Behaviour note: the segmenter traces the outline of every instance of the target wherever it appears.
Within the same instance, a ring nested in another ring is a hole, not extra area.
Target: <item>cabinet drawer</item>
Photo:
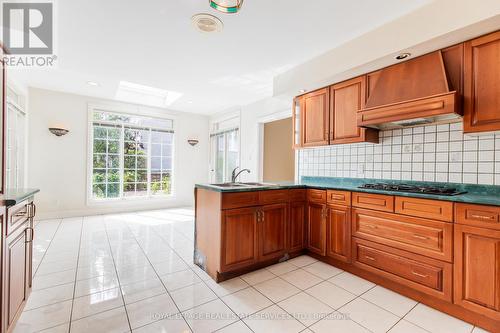
[[[353,251],[355,260],[354,265],[362,268],[422,292],[450,301],[452,296],[452,265],[450,264],[420,256],[367,241],[357,239],[353,239]]]
[[[26,201],[9,208],[8,207],[7,214],[8,218],[7,227],[7,235],[9,235],[18,228],[24,224],[30,217],[30,209],[31,203]]]
[[[453,253],[452,247],[453,241],[453,225],[449,223],[405,216],[360,209],[354,209],[352,215],[352,232],[354,236],[373,241],[393,247],[409,251],[430,257],[451,262]]]
[[[347,191],[342,191],[328,190],[327,193],[327,203],[332,204],[336,204],[350,206],[351,204],[351,192]]]
[[[258,192],[259,194],[259,203],[263,205],[267,204],[280,203],[287,202],[288,200],[288,195],[289,191],[287,190],[268,190],[266,191],[262,191]]]
[[[474,226],[489,228],[500,230],[500,207],[494,206],[488,206],[471,204],[467,204],[457,203],[455,207],[456,223]]]
[[[395,212],[401,214],[444,221],[451,222],[453,221],[453,203],[444,201],[433,200],[404,197],[395,197]]]
[[[245,192],[223,193],[222,196],[222,204],[221,202],[222,209],[229,209],[242,207],[246,207],[255,206],[259,205],[259,191],[252,191],[250,192]]]
[[[308,190],[307,191],[307,197],[309,201],[311,201],[321,203],[326,203],[327,195],[327,191],[325,190],[318,190],[310,189]]]
[[[382,211],[390,212],[394,212],[394,196],[387,195],[373,194],[368,193],[352,192],[352,206],[377,210]]]
[[[290,201],[294,202],[295,201],[305,201],[307,196],[306,194],[307,190],[303,189],[293,189],[289,191],[289,197]]]

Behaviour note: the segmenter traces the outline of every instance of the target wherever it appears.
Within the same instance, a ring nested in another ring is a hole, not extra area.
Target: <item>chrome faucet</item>
[[[247,171],[245,172],[250,173],[252,172],[248,169],[244,169],[240,170],[237,174],[236,171],[239,167],[237,167],[233,169],[231,178],[231,182],[234,183],[235,183],[237,178],[242,172]]]

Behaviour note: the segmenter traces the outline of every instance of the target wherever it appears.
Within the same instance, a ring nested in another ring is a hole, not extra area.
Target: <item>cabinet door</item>
[[[29,269],[30,264],[28,260],[28,256],[29,240],[27,236],[27,225],[6,238],[5,279],[5,301],[7,326],[10,326],[21,312],[28,296],[29,287],[27,285]]]
[[[492,318],[496,320],[500,320],[500,231],[463,225],[455,224],[455,254],[454,277],[454,299],[455,303],[473,311]]]
[[[305,202],[290,202],[289,230],[289,252],[298,251],[304,249],[305,245],[305,240],[306,214],[306,206]]]
[[[326,206],[327,205],[310,202],[308,205],[307,232],[307,248],[312,252],[325,256],[326,254]]]
[[[500,128],[500,32],[496,32],[467,42],[465,43],[464,52],[464,132],[498,131]]]
[[[308,94],[302,97],[302,106],[301,110],[302,114],[302,134],[303,146],[315,146],[328,145],[329,141],[329,88],[325,88]]]
[[[358,113],[363,107],[366,96],[366,80],[364,75],[347,81],[336,84],[331,87],[330,94],[331,99],[330,108],[330,140],[331,144],[342,143],[364,142],[367,129],[363,128],[357,126],[357,119]],[[370,129],[369,132],[377,132],[376,130]]]
[[[221,232],[222,236],[221,256],[221,272],[225,272],[242,268],[256,263],[258,254],[257,247],[257,209],[253,207],[252,208],[232,209],[224,211],[223,215]]]
[[[258,232],[259,248],[259,260],[263,261],[281,257],[286,251],[286,231],[287,209],[287,204],[285,203],[278,204],[266,205],[261,207],[260,220],[258,226],[259,234]]]
[[[327,256],[346,262],[350,262],[351,258],[351,233],[350,229],[351,212],[350,208],[345,206],[329,205],[328,208],[327,233]]]
[[[301,110],[303,101],[303,97],[296,97],[293,101],[292,113],[293,133],[293,146],[291,146],[295,149],[302,147],[302,133]]]

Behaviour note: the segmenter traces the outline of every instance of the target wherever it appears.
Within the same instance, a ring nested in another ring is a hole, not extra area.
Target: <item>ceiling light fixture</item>
[[[208,33],[221,32],[223,29],[223,25],[222,21],[218,18],[212,15],[208,14],[201,13],[195,15],[191,18],[192,24],[195,29],[203,33]]]
[[[209,0],[209,3],[211,7],[223,13],[228,13],[233,14],[239,12],[243,4],[243,0]]]
[[[308,90],[304,89],[300,89],[299,92],[300,94],[301,92],[301,94],[306,92]]]
[[[98,82],[92,81],[87,81],[87,84],[91,86],[99,86],[100,84]]]
[[[411,54],[409,53],[402,53],[400,54],[399,54],[396,56],[395,57],[396,60],[403,60],[411,56]]]

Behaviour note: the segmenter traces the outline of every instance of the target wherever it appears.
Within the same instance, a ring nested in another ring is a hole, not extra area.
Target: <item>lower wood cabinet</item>
[[[304,249],[305,245],[306,208],[306,204],[303,200],[298,202],[291,202],[289,210],[289,217],[288,248],[290,252],[300,251]]]
[[[257,224],[258,215],[256,207],[248,208],[232,209],[224,211],[221,226],[221,272],[225,272],[239,269],[256,263],[258,259]]]
[[[260,207],[260,218],[258,221],[259,261],[263,261],[281,257],[286,251],[287,203],[281,203],[279,204],[268,205]]]
[[[16,220],[15,227],[4,240],[3,267],[3,331],[10,331],[21,313],[28,298],[31,292],[32,284],[32,275],[33,239],[34,235],[33,230],[34,204],[29,200],[2,211],[1,216],[3,222]],[[22,215],[22,221],[18,218]]]
[[[227,272],[236,270],[250,266],[259,262],[281,257],[286,251],[286,241],[287,203],[280,203],[255,207],[233,209],[225,210],[223,214],[221,229],[221,272]]]
[[[328,205],[328,215],[326,231],[327,237],[326,255],[330,257],[347,263],[351,261],[351,219],[351,207],[334,205]]]
[[[455,254],[454,277],[454,303],[463,307],[494,319],[500,322],[500,230],[495,230],[464,225],[457,224],[455,227]]]
[[[326,204],[324,204],[313,202],[308,202],[307,227],[307,249],[312,252],[321,255],[326,256],[326,227],[327,211]]]

